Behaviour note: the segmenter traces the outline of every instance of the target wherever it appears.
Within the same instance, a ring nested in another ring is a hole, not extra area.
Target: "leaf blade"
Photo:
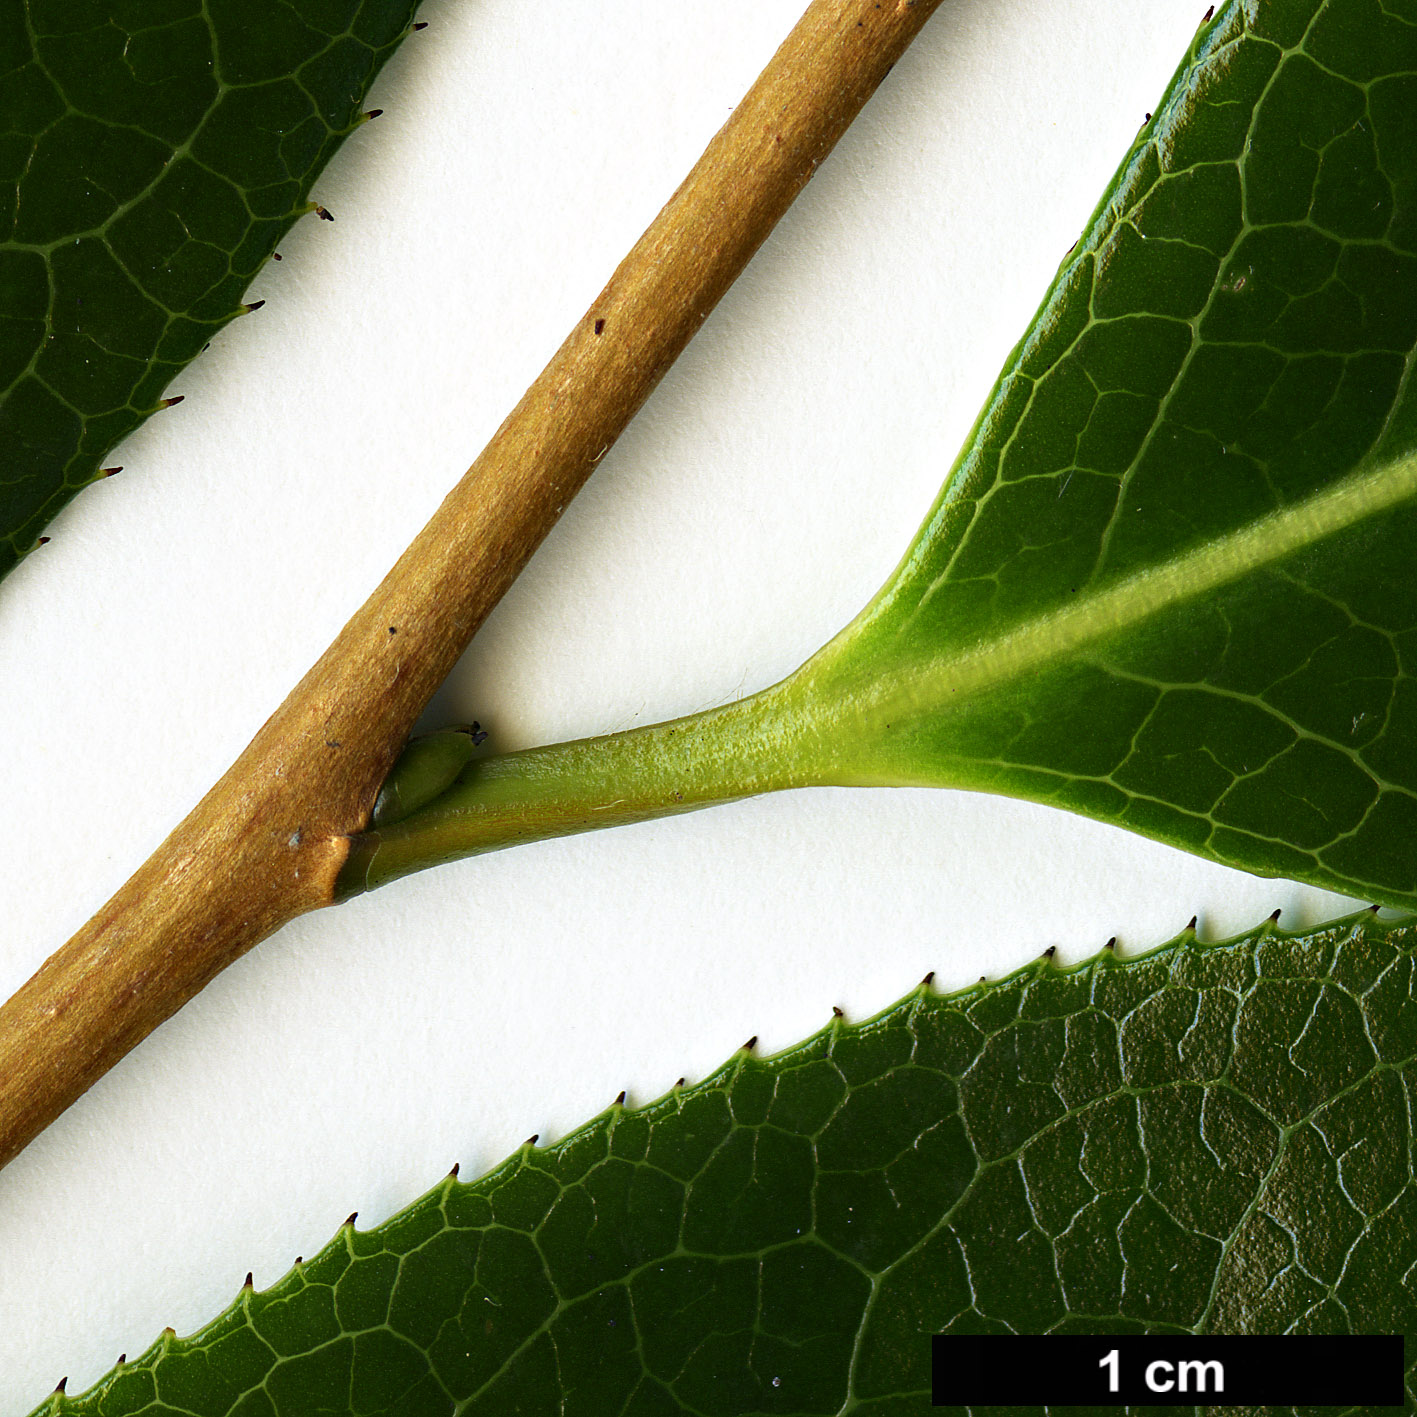
[[[261,0],[260,6],[68,6],[52,3],[8,7],[0,49],[6,68],[6,138],[0,153],[0,279],[6,311],[0,326],[0,441],[7,453],[0,491],[0,576],[35,547],[39,532],[79,490],[101,476],[100,464],[119,441],[160,408],[165,387],[225,324],[246,310],[240,296],[293,222],[308,211],[307,191],[345,137],[363,122],[362,96],[410,28],[413,0],[336,0],[295,9]]]
[[[245,1289],[225,1315],[190,1340],[169,1335],[83,1395],[55,1399],[48,1412],[248,1411],[244,1394],[262,1390],[276,1414],[348,1403],[355,1411],[490,1412],[563,1400],[571,1411],[701,1410],[874,1411],[928,1400],[930,1332],[1405,1332],[1408,1393],[1412,1392],[1417,1302],[1401,1277],[1417,1258],[1413,1179],[1403,1157],[1407,1089],[1417,1058],[1417,1016],[1411,1005],[1417,930],[1365,914],[1301,936],[1266,927],[1227,944],[1199,945],[1191,934],[1132,962],[1105,955],[1069,971],[1042,961],[1004,980],[943,998],[922,988],[872,1021],[829,1028],[770,1060],[741,1053],[710,1079],[637,1110],[617,1106],[552,1148],[526,1147],[484,1179],[464,1185],[452,1176],[407,1210],[368,1232],[345,1225],[327,1249],[264,1292]]]
[[[1261,874],[1285,875],[1395,904],[1417,904],[1417,778],[1408,644],[1417,609],[1400,564],[1412,530],[1417,255],[1401,217],[1417,199],[1409,166],[1389,158],[1403,129],[1384,94],[1409,84],[1417,49],[1358,3],[1273,5],[1257,20],[1232,3],[1208,27],[1131,153],[1008,366],[925,527],[891,581],[859,619],[801,671],[808,713],[834,724],[828,781],[957,784],[1054,802]]]

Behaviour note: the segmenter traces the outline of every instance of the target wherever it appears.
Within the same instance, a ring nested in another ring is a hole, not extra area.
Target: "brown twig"
[[[815,0],[728,122],[472,467],[386,578],[220,781],[123,888],[0,1009],[0,1165],[9,1160],[128,1051],[241,954],[298,914],[329,904],[350,836],[365,824],[375,794],[420,712],[548,530],[936,7],[938,0]]]

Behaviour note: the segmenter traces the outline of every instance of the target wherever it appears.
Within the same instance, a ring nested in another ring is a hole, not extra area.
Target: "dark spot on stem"
[[[594,324],[594,332],[597,336],[603,334],[606,322],[604,318],[598,318]]]

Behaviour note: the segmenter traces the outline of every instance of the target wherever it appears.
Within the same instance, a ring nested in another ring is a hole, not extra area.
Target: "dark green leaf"
[[[108,451],[158,407],[167,384],[242,307],[241,294],[308,203],[309,187],[346,135],[362,121],[361,102],[375,75],[408,30],[417,0],[208,0],[85,0],[4,0],[0,18],[0,438],[6,468],[0,483],[0,575],[35,546],[38,533],[79,488],[94,480]]]
[[[948,783],[1036,798],[1117,823],[1250,871],[1298,878],[1371,899],[1417,904],[1417,595],[1408,562],[1417,527],[1417,395],[1409,375],[1417,344],[1417,166],[1413,154],[1417,24],[1366,0],[1276,0],[1261,7],[1231,2],[1213,22],[1145,128],[1006,370],[919,540],[869,611],[802,674],[807,702],[842,721],[831,741],[833,780]]]
[[[79,1398],[56,1398],[44,1411],[73,1414],[550,1413],[888,1413],[929,1409],[929,1335],[935,1332],[1404,1332],[1409,1401],[1417,1374],[1417,1187],[1410,1113],[1417,1072],[1417,925],[1385,926],[1369,913],[1301,937],[1266,928],[1226,945],[1199,945],[1192,934],[1133,962],[1106,955],[1070,971],[1042,961],[1005,980],[942,999],[925,988],[861,1026],[837,1021],[802,1045],[765,1061],[743,1052],[711,1079],[633,1111],[618,1106],[552,1148],[528,1147],[472,1185],[450,1178],[406,1211],[367,1233],[346,1225],[326,1250],[263,1293],[245,1289],[227,1313],[189,1340],[169,1334]]]

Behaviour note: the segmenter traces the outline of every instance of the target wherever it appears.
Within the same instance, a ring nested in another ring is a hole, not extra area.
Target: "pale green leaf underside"
[[[1409,1402],[1417,1369],[1417,1187],[1411,1117],[1417,1094],[1417,928],[1387,926],[1366,915],[1301,937],[1266,928],[1227,945],[1198,945],[1191,935],[1135,962],[1101,958],[1066,972],[1043,960],[1009,979],[943,999],[923,989],[861,1026],[839,1020],[795,1049],[763,1061],[742,1052],[714,1077],[635,1110],[617,1106],[552,1148],[525,1147],[497,1171],[468,1185],[451,1178],[382,1227],[342,1228],[328,1248],[265,1291],[244,1290],[228,1312],[190,1340],[169,1335],[82,1396],[54,1398],[42,1411],[91,1416],[311,1417],[311,1413],[592,1417],[692,1414],[927,1413],[930,1333],[937,1332],[1404,1332]]]

